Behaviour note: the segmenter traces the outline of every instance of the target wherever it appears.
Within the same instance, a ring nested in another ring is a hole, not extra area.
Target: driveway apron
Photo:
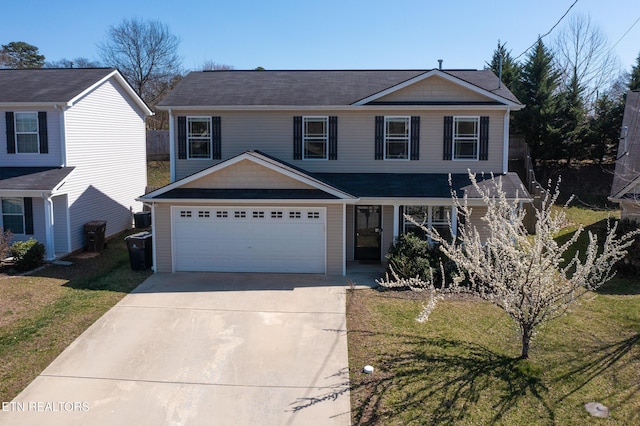
[[[349,425],[350,419],[344,278],[317,275],[177,273],[173,274],[155,274],[124,298],[79,337],[20,394],[0,411],[0,425]]]

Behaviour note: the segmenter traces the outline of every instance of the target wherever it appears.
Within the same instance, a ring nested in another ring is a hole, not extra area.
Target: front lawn
[[[0,276],[0,374],[0,401],[10,401],[68,346],[72,341],[123,297],[150,275],[151,271],[131,271],[124,233],[109,240],[108,247],[99,254],[83,252],[64,259],[73,263],[69,266],[50,265],[24,276]]]
[[[520,344],[517,331],[505,313],[489,303],[469,298],[447,299],[439,304],[424,325],[415,321],[424,301],[418,293],[366,290],[351,290],[347,300],[347,311],[353,424],[416,425],[441,424],[481,425],[492,424],[517,425],[579,425],[600,423],[621,425],[640,424],[640,284],[638,280],[616,278],[568,314],[544,327],[535,339],[528,360],[519,360]],[[598,229],[608,213],[573,209],[568,214],[569,221]],[[609,407],[611,414],[608,420],[592,418],[583,407],[587,402],[599,402]],[[362,367],[369,364],[376,368],[372,375],[362,374]]]

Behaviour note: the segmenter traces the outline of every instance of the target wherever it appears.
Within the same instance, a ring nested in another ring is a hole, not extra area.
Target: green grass
[[[168,184],[170,180],[170,161],[151,161],[147,163],[147,186],[154,188],[158,188]]]
[[[488,302],[467,298],[449,299],[441,302],[424,325],[414,321],[424,302],[414,293],[353,290],[348,293],[347,310],[353,424],[416,425],[443,424],[470,425],[573,425],[596,424],[621,425],[640,424],[640,281],[616,278],[579,303],[570,313],[544,326],[535,337],[528,361],[519,359],[520,341],[514,325],[502,311]],[[610,212],[571,208],[567,213],[571,226],[564,233],[565,238],[580,223],[593,230],[601,228]],[[607,420],[590,417],[583,405],[592,400],[610,407],[611,415]],[[373,365],[376,371],[371,375],[362,374],[363,365]],[[587,240],[580,239],[578,246],[583,247]]]
[[[10,401],[79,335],[124,296],[150,275],[151,271],[131,271],[124,239],[125,233],[110,239],[108,247],[97,256],[89,257],[84,253],[68,258],[74,264],[70,266],[50,265],[27,276],[4,277],[0,279],[0,357],[0,401]]]

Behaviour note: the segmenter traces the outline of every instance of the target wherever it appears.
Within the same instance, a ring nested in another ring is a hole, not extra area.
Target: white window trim
[[[213,134],[212,124],[212,120],[210,116],[186,116],[186,159],[189,160],[195,160],[193,161],[202,160],[207,161],[213,159],[213,142],[212,138]],[[191,157],[190,154],[190,137],[189,124],[191,119],[207,119],[209,126],[209,157]]]
[[[428,229],[432,229],[433,225],[440,226],[448,226],[450,221],[454,221],[453,210],[454,210],[453,206],[449,205],[440,204],[436,205],[419,205],[414,204],[410,205],[404,205],[404,214],[408,214],[406,212],[407,207],[427,207],[427,216],[426,220],[423,225]],[[449,209],[448,217],[443,221],[434,221],[434,208],[445,207]],[[407,225],[416,226],[403,216],[402,229],[403,234],[407,233]],[[430,237],[428,239],[429,243],[433,242]]]
[[[452,161],[479,161],[480,139],[480,116],[454,116],[452,124],[452,145],[451,149],[452,157]],[[472,142],[473,138],[456,138],[456,121],[459,119],[475,119],[477,123],[477,136],[475,137],[476,145],[476,154],[475,158],[456,158],[455,153],[456,139],[459,139]]]
[[[384,116],[384,125],[383,148],[383,157],[385,161],[410,161],[411,153],[411,116]],[[387,144],[388,140],[387,129],[387,122],[393,120],[406,120],[407,124],[407,158],[387,158]]]
[[[15,153],[22,155],[40,155],[40,138],[39,119],[37,111],[14,111],[14,139]],[[36,125],[37,129],[35,133],[37,137],[37,152],[19,152],[18,135],[21,134],[35,134],[32,132],[18,132],[18,128],[17,124],[18,118],[18,114],[35,114],[36,118]]]
[[[329,155],[329,116],[302,116],[302,159],[306,161],[328,161]],[[325,124],[325,133],[323,137],[325,146],[325,158],[306,158],[306,143],[308,139],[312,139],[316,141],[322,137],[311,137],[307,136],[306,129],[306,125],[307,120],[312,121],[316,121],[323,120]]]
[[[4,216],[21,216],[22,220],[22,224],[23,232],[21,233],[17,233],[12,231],[13,235],[26,235],[26,223],[24,203],[24,198],[20,197],[4,197],[0,199],[0,227],[4,228]],[[20,201],[22,213],[21,214],[13,213],[5,213],[2,209],[2,199],[14,199]]]

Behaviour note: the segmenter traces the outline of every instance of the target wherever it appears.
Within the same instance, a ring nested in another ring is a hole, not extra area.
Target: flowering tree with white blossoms
[[[562,315],[579,299],[612,278],[614,274],[613,266],[626,255],[626,250],[632,243],[637,231],[628,233],[620,237],[616,236],[616,224],[609,226],[603,242],[599,242],[595,234],[588,232],[589,241],[585,253],[577,253],[568,261],[564,256],[568,249],[574,245],[583,231],[582,225],[564,244],[554,240],[566,223],[565,206],[561,209],[551,209],[558,197],[558,186],[553,193],[547,192],[541,207],[536,210],[537,221],[534,234],[530,235],[523,223],[525,212],[520,208],[518,199],[507,200],[500,177],[493,178],[490,185],[479,185],[474,174],[469,175],[474,188],[488,208],[482,220],[485,228],[482,232],[469,219],[472,211],[466,195],[461,199],[452,191],[453,204],[462,220],[459,226],[457,239],[451,241],[439,235],[436,229],[427,229],[419,223],[432,240],[439,244],[440,250],[458,266],[458,272],[451,282],[436,288],[433,282],[416,282],[416,279],[404,280],[396,276],[378,282],[384,286],[399,286],[424,289],[430,293],[430,298],[418,320],[425,321],[444,293],[468,292],[493,303],[506,312],[518,327],[522,344],[521,358],[528,358],[530,343],[538,327]]]

